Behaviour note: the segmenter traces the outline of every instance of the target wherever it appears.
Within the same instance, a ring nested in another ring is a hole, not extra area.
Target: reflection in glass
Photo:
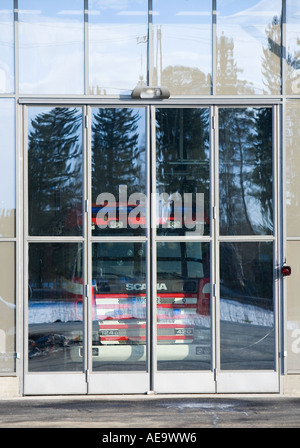
[[[275,331],[273,289],[273,243],[265,242],[261,243],[248,242],[244,243],[220,243],[220,311],[221,319],[220,323],[221,339],[221,370],[275,370]]]
[[[35,243],[29,245],[29,279],[28,302],[28,367],[30,372],[54,371],[82,371],[83,367],[82,359],[78,360],[78,349],[82,348],[83,328],[83,315],[82,300],[83,296],[82,267],[82,245],[76,243],[72,244],[50,243]]]
[[[287,292],[286,296],[287,298],[287,350],[288,354],[287,358],[288,370],[291,373],[300,371],[300,313],[299,290],[300,266],[300,261],[299,257],[300,249],[300,241],[287,241],[287,258],[288,262],[292,267],[292,274],[287,283],[286,282]]]
[[[210,296],[210,244],[197,242],[158,242],[157,247],[157,353],[159,370],[211,370],[211,329]]]
[[[281,0],[266,0],[263,4],[263,10],[261,1],[250,2],[246,0],[235,2],[228,0],[219,0],[217,4],[217,73],[216,94],[281,94]]]
[[[119,94],[123,92],[130,91],[140,82],[147,83],[147,73],[148,15],[147,17],[148,4],[147,0],[130,0],[130,2],[100,2],[93,0],[89,2],[89,93],[98,95]]]
[[[272,156],[272,108],[221,108],[219,112],[219,183],[220,231],[221,235],[262,235],[273,234],[273,198],[272,175],[273,171]]]
[[[0,93],[10,93],[14,92],[14,18],[13,16],[14,4],[13,0],[2,0],[0,7],[0,52],[1,56],[0,67]]]
[[[299,0],[289,0],[287,3],[287,15],[286,34],[287,44],[285,64],[286,78],[286,94],[300,94],[300,7]]]
[[[288,237],[300,237],[300,209],[299,205],[300,201],[300,161],[299,157],[300,139],[300,129],[299,125],[300,109],[300,104],[299,100],[287,100],[286,117],[286,202],[287,220],[286,218],[287,234]]]
[[[157,176],[156,180],[157,204],[157,235],[181,235],[196,234],[200,236],[210,234],[209,223],[210,177],[209,168],[209,109],[184,108],[178,109],[174,108],[170,109],[157,108],[156,113],[156,148],[157,160],[156,164]]]
[[[142,243],[98,243],[93,245],[92,265],[93,299],[93,370],[102,371],[146,370],[146,303],[147,299],[146,278],[146,245]]]
[[[14,100],[10,99],[0,99],[0,133],[1,137],[0,148],[0,219],[0,237],[15,237],[15,218],[16,200],[15,196],[16,192],[15,181],[16,180],[15,173],[15,121]]]
[[[84,94],[84,0],[53,0],[49,1],[31,0],[19,0],[19,60],[20,92],[35,94]]]
[[[92,223],[93,235],[135,235],[146,234],[146,165],[145,108],[99,108],[93,109],[92,128]]]
[[[28,109],[29,117],[28,144],[28,207],[29,235],[51,235],[55,236],[78,235],[82,234],[82,109],[57,107],[52,109],[38,108]]]
[[[0,373],[8,374],[15,371],[15,361],[16,357],[15,338],[16,331],[15,324],[15,253],[15,243],[11,242],[1,242],[0,245],[0,308]]]
[[[168,87],[172,95],[194,95],[211,93],[211,50],[212,46],[211,31],[211,0],[200,1],[196,0],[181,1],[167,0],[161,1],[153,0],[153,38],[154,56],[153,85],[160,85]]]

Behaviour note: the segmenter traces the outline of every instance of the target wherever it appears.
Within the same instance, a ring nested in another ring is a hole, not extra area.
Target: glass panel
[[[159,370],[211,370],[211,324],[210,301],[210,243],[192,242],[158,242],[157,247],[157,353]]]
[[[92,220],[93,235],[136,235],[145,234],[146,230],[146,131],[145,127],[146,121],[144,108],[101,108],[92,110],[93,115],[92,122]]]
[[[20,92],[35,94],[84,94],[84,11],[83,0],[19,0],[19,62]]]
[[[29,235],[54,235],[61,236],[82,234],[82,110],[78,108],[57,108],[28,108],[28,198],[29,208],[28,212],[29,230]]]
[[[148,18],[147,14],[148,6],[147,0],[135,0],[116,2],[90,0],[89,6],[89,94],[119,94],[128,90],[132,91],[139,81],[143,82],[147,82],[147,72]]]
[[[14,2],[11,0],[2,0],[0,7],[0,52],[1,56],[0,67],[0,93],[12,93],[14,90],[14,20],[13,16]]]
[[[287,101],[286,116],[286,207],[287,215],[286,224],[288,237],[300,237],[300,156],[300,128],[299,124],[300,110],[300,100],[294,100],[292,101]]]
[[[15,180],[16,182],[15,171],[15,119],[14,100],[10,99],[0,99],[0,133],[1,137],[0,144],[0,237],[15,237],[15,219],[16,199],[15,197],[16,191]]]
[[[15,244],[11,242],[1,242],[0,245],[0,308],[0,373],[7,374],[15,371],[15,361],[16,355],[15,350],[15,336],[16,332],[15,323],[15,254]]]
[[[300,94],[300,5],[299,0],[289,0],[287,3],[287,14],[286,37],[287,43],[286,60],[285,58],[286,66],[286,94]]]
[[[220,243],[220,321],[221,343],[221,369],[228,370],[275,370],[275,335],[273,289],[273,243],[252,243]]]
[[[184,2],[180,0],[167,0],[161,1],[153,0],[153,25],[154,51],[153,85],[160,85],[168,87],[172,95],[188,95],[211,94],[211,68],[212,36],[211,27],[212,19],[211,0],[188,0]]]
[[[93,277],[93,370],[104,371],[146,370],[146,275],[146,245],[142,243],[135,243],[101,243],[93,244],[93,257],[92,261]]]
[[[243,0],[236,2],[229,0],[217,0],[217,75],[216,94],[281,94],[281,0],[267,0],[263,2],[256,0]]]
[[[82,371],[83,367],[82,358],[78,358],[78,349],[82,347],[83,329],[83,316],[82,299],[83,295],[82,272],[82,244],[76,244],[46,243],[44,244],[34,243],[29,245],[29,269],[28,314],[28,368],[30,372]]]
[[[192,108],[170,109],[161,108],[156,110],[156,153],[157,157],[156,168],[157,176],[156,181],[157,203],[157,235],[210,235],[209,219],[210,187],[209,121],[209,109],[196,109]]]
[[[224,235],[267,235],[273,233],[273,202],[272,179],[273,172],[272,153],[272,108],[225,108],[219,110],[219,196],[220,218],[220,233]]]
[[[286,279],[287,291],[287,348],[288,354],[287,358],[288,368],[289,371],[296,371],[300,372],[300,311],[299,292],[300,286],[299,282],[300,276],[300,263],[299,261],[300,241],[287,241],[287,259],[288,263],[292,268],[292,275]]]

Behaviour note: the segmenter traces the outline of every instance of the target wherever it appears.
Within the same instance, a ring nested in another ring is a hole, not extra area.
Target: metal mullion
[[[151,176],[150,180],[151,184],[151,200],[150,204],[151,208],[150,213],[151,213],[150,220],[150,235],[149,247],[152,255],[151,260],[151,269],[150,273],[151,277],[150,286],[150,343],[150,387],[151,391],[155,391],[155,377],[157,370],[157,311],[156,288],[157,281],[156,242],[156,138],[155,119],[156,111],[154,106],[151,106],[150,111],[150,139],[151,143],[150,150],[150,172]]]
[[[211,210],[212,248],[212,261],[211,259],[212,268],[211,295],[213,304],[212,309],[212,341],[213,369],[215,373],[215,390],[217,393],[217,372],[220,368],[220,346],[221,342],[220,337],[220,276],[219,241],[219,110],[217,106],[213,106],[211,111],[212,117],[214,117],[213,122],[211,125],[211,134],[213,139],[212,144],[212,162],[211,173],[213,186]]]
[[[211,48],[212,54],[211,53],[212,63],[212,73],[211,84],[212,82],[211,89],[211,94],[214,95],[216,94],[216,84],[217,62],[217,4],[216,6],[217,0],[212,0],[212,31],[211,29],[212,35],[212,50]]]
[[[273,161],[273,198],[274,208],[273,212],[274,232],[274,236],[275,238],[273,250],[274,270],[273,289],[274,305],[275,345],[274,349],[275,351],[275,370],[280,376],[279,367],[279,353],[282,352],[279,339],[280,317],[279,309],[280,289],[280,281],[278,278],[277,274],[280,269],[281,263],[281,250],[280,217],[282,214],[279,200],[281,188],[280,163],[280,125],[279,106],[273,106],[273,149],[272,153]]]
[[[88,9],[88,0],[84,0],[84,90],[85,94],[89,94],[89,40]]]
[[[24,239],[22,243],[23,251],[23,258],[24,262],[23,267],[23,282],[22,284],[24,293],[23,306],[23,376],[22,389],[24,389],[24,382],[25,376],[28,372],[28,301],[28,287],[29,283],[28,272],[28,265],[29,261],[28,256],[28,207],[28,162],[27,151],[28,145],[27,118],[27,107],[22,107],[23,139],[22,144],[23,162],[22,170],[23,174],[23,186],[24,184],[23,193],[23,235]]]
[[[146,368],[149,375],[149,391],[153,391],[152,358],[152,350],[151,346],[152,336],[152,329],[151,324],[152,320],[151,297],[151,255],[152,251],[151,244],[151,199],[151,139],[151,113],[150,106],[147,106],[146,111],[146,124],[145,122],[146,130],[146,195],[147,199],[146,220],[146,283],[147,287],[146,294]]]
[[[83,264],[82,268],[83,272],[83,297],[82,295],[83,310],[83,371],[88,372],[91,370],[91,361],[90,356],[92,349],[89,344],[92,339],[90,335],[92,334],[91,325],[91,301],[89,296],[92,290],[86,286],[91,284],[89,280],[90,266],[90,244],[89,240],[90,230],[90,215],[91,211],[89,193],[90,195],[90,177],[89,173],[90,163],[90,125],[89,108],[85,105],[82,110],[83,141],[82,143],[83,171],[82,178],[83,188],[82,209],[84,218],[83,223]],[[88,390],[88,375],[86,374],[87,392]]]
[[[276,237],[272,235],[268,236],[269,235],[240,235],[234,236],[236,235],[231,235],[229,236],[219,236],[218,240],[221,242],[271,242],[276,241]]]

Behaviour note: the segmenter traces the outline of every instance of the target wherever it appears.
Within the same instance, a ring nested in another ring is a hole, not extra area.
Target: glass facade
[[[287,320],[285,326],[287,361],[286,372],[300,373],[300,317],[300,308],[297,298],[300,263],[297,256],[300,237],[300,151],[300,0],[243,0],[236,2],[225,0],[136,0],[132,1],[78,0],[2,0],[0,7],[0,226],[0,375],[18,374],[16,359],[23,346],[22,326],[15,327],[23,309],[23,273],[24,226],[28,226],[28,252],[24,255],[31,260],[30,281],[37,287],[61,282],[61,271],[68,280],[67,263],[59,272],[59,259],[71,260],[82,243],[86,224],[82,217],[84,213],[85,170],[90,162],[92,201],[96,203],[101,185],[108,185],[106,177],[111,177],[111,193],[118,195],[123,184],[132,185],[128,195],[137,191],[147,195],[147,162],[146,158],[148,116],[145,108],[121,103],[130,100],[132,90],[137,86],[166,86],[175,108],[157,107],[154,118],[156,162],[156,191],[161,195],[170,186],[179,193],[188,168],[190,184],[204,194],[201,236],[208,240],[197,242],[201,253],[212,253],[210,223],[211,178],[215,176],[219,191],[218,208],[220,212],[221,261],[229,260],[233,269],[238,258],[246,274],[247,287],[254,282],[254,266],[265,264],[265,283],[259,282],[253,295],[266,300],[263,329],[274,330],[274,304],[269,302],[271,287],[270,275],[276,210],[272,188],[273,182],[281,181],[272,158],[274,119],[271,107],[248,107],[251,102],[280,104],[283,123],[277,135],[285,154],[283,180],[279,187],[284,200],[280,210],[284,231],[282,260],[292,265],[292,277],[284,280]],[[164,262],[164,246],[169,247],[168,270],[176,276],[178,258],[188,263],[179,241],[173,244],[162,238],[191,236],[190,229],[158,228],[156,234],[162,239],[157,248],[157,277]],[[107,228],[99,233],[99,226],[91,228],[93,254],[91,263],[103,271],[110,262],[97,240],[101,235],[143,238],[147,233],[144,225],[122,229]],[[211,173],[210,109],[208,105],[221,104],[218,112],[219,146],[218,173]],[[221,363],[226,371],[244,361],[238,357],[227,358],[232,328],[223,325],[219,331],[225,343],[221,348]],[[88,105],[92,100],[98,104],[91,107],[91,153],[88,163],[84,158],[85,121],[83,103]],[[269,354],[262,362],[259,354],[253,354],[253,363],[262,370],[274,363],[274,349],[265,337],[262,350]],[[134,249],[133,265],[145,275],[146,259]],[[29,370],[38,371],[43,368],[35,360],[36,338],[34,334]],[[25,117],[29,129],[23,132],[22,103],[37,101]],[[212,360],[206,356],[212,345],[211,337],[205,335],[203,369]],[[187,277],[201,282],[206,276],[198,265]],[[112,151],[106,151],[105,146],[113,132],[118,132],[118,142]],[[76,343],[82,339],[82,314],[74,331]],[[28,291],[30,315],[40,305]],[[223,263],[220,275],[225,284],[230,276]],[[23,177],[23,155],[27,162],[28,183]],[[221,107],[227,101],[231,104],[238,101],[240,108]],[[234,236],[246,238],[237,245],[230,240]],[[144,332],[146,323],[144,313],[140,322]],[[102,107],[106,101],[114,103],[114,107]],[[102,371],[102,364],[98,359],[94,366]],[[254,243],[245,240],[250,236],[258,238]],[[51,326],[51,322],[42,321],[36,324]],[[60,108],[51,105],[56,103],[66,101]],[[29,194],[23,204],[23,189]],[[61,330],[65,337],[69,337],[66,327]],[[177,107],[185,100],[189,107]],[[116,119],[124,128],[116,129]],[[41,241],[50,237],[61,241]],[[143,359],[139,369],[146,369]],[[42,275],[41,263],[47,267]],[[72,371],[73,366],[68,364],[65,368]],[[211,330],[211,321],[205,328]]]

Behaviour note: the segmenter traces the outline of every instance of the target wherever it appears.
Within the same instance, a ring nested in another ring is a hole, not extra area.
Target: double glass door
[[[25,269],[24,315],[25,325],[24,348],[24,394],[30,394],[165,393],[278,392],[278,282],[276,272],[278,261],[278,180],[277,106],[197,107],[142,106],[135,104],[128,106],[24,106],[24,263]]]

